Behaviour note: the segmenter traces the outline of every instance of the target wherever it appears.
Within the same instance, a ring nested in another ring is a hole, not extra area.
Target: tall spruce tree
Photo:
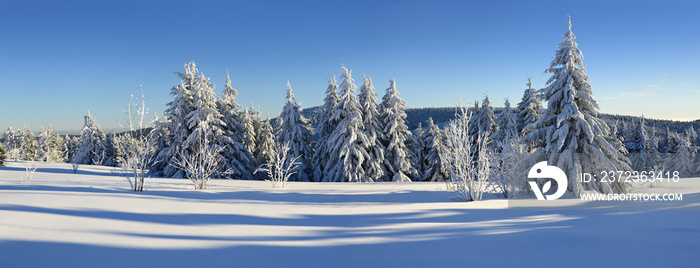
[[[230,77],[227,71],[225,88],[220,99],[218,101],[218,111],[222,115],[224,135],[220,136],[218,140],[219,145],[223,147],[222,154],[224,158],[224,170],[230,171],[231,178],[251,180],[254,169],[254,159],[245,144],[245,134],[246,132],[245,121],[240,112],[241,107],[237,102],[238,91],[232,87]]]
[[[363,84],[360,89],[359,100],[362,112],[362,117],[364,129],[368,139],[367,150],[369,157],[364,163],[364,170],[368,181],[372,182],[377,181],[383,181],[385,175],[384,164],[384,147],[380,140],[382,133],[382,124],[377,107],[376,101],[377,97],[370,75],[370,77],[363,77]]]
[[[260,131],[255,135],[258,137],[256,146],[256,150],[254,156],[258,167],[264,164],[272,162],[277,154],[276,149],[276,144],[275,140],[273,127],[272,127],[270,118],[268,116],[267,120],[261,122]],[[257,179],[267,179],[269,174],[261,172],[256,173]]]
[[[406,143],[411,133],[406,125],[406,115],[405,110],[406,102],[400,98],[394,79],[390,79],[390,86],[385,91],[380,108],[380,116],[383,122],[383,130],[382,141],[385,147],[385,168],[387,173],[386,177],[393,181],[400,182],[411,181],[410,178],[415,177],[417,173],[411,162],[411,154],[406,145]]]
[[[625,156],[620,154],[606,139],[611,133],[606,123],[597,117],[599,106],[593,98],[592,89],[582,61],[583,57],[575,40],[575,36],[571,30],[571,24],[569,19],[564,39],[559,45],[554,58],[545,73],[552,74],[543,90],[548,105],[542,117],[536,122],[527,126],[524,131],[532,131],[526,136],[525,140],[534,144],[538,150],[527,159],[532,165],[539,160],[547,160],[549,165],[557,166],[565,172],[568,178],[568,188],[575,196],[579,196],[585,190],[593,190],[605,193],[619,193],[626,192],[628,186],[622,181],[611,182],[595,178],[589,182],[581,182],[577,176],[582,173],[596,173],[602,170],[613,171],[630,169],[625,162]]]
[[[446,163],[442,163],[445,155],[449,154],[449,150],[446,146],[445,133],[433,122],[432,117],[428,119],[429,131],[425,134],[424,143],[427,148],[427,152],[425,155],[427,165],[424,172],[424,181],[432,181],[430,182],[444,181],[451,176],[450,175],[446,167]]]
[[[213,147],[221,148],[225,134],[223,127],[225,124],[222,119],[223,116],[219,112],[217,105],[217,98],[214,91],[214,85],[205,75],[200,73],[196,76],[192,93],[192,105],[193,109],[185,116],[185,121],[190,133],[183,142],[180,154],[180,157],[184,157],[189,159],[193,159],[194,154],[201,151],[200,148]],[[224,164],[216,174],[220,177],[234,170],[227,170]],[[224,155],[219,155],[220,159],[224,159]],[[188,177],[192,174],[182,173]],[[186,170],[180,170],[184,172],[189,172]]]
[[[327,163],[330,152],[329,148],[327,146],[327,141],[337,125],[337,121],[331,119],[334,111],[340,99],[337,90],[339,86],[335,83],[337,82],[334,75],[328,81],[328,86],[326,90],[326,95],[324,99],[324,103],[320,110],[321,117],[317,128],[318,138],[317,142],[315,144],[315,149],[313,159],[314,174],[313,174],[317,181],[325,181],[323,172],[325,168],[325,164]]]
[[[195,62],[189,62],[184,65],[185,73],[176,72],[182,82],[171,89],[171,94],[174,99],[166,105],[167,107],[162,117],[157,122],[154,129],[150,134],[150,139],[161,148],[157,148],[152,159],[150,172],[160,176],[171,177],[185,177],[185,174],[173,164],[179,159],[180,152],[184,150],[183,143],[192,132],[187,123],[186,117],[194,108],[194,91],[197,86],[197,81],[198,71]]]
[[[311,160],[313,153],[311,146],[312,137],[313,133],[307,119],[302,115],[302,111],[295,99],[290,83],[287,81],[287,92],[285,105],[278,118],[279,128],[279,132],[277,136],[277,143],[281,145],[289,144],[289,151],[287,155],[287,159],[293,159],[298,157],[299,165],[296,173],[292,175],[289,179],[295,181],[313,181],[312,173],[313,171],[311,164]]]
[[[342,70],[340,90],[341,92],[341,98],[330,119],[338,123],[328,139],[326,147],[329,153],[328,161],[324,168],[324,181],[341,182],[360,182],[367,181],[363,167],[364,162],[370,157],[366,147],[369,141],[365,132],[360,104],[355,93],[356,86],[353,82],[350,71],[343,65]]]

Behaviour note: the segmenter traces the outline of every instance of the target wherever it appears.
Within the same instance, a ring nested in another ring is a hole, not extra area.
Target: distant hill
[[[419,122],[425,127],[426,120],[432,117],[434,122],[441,127],[451,120],[455,118],[455,107],[429,107],[425,108],[407,108],[406,112],[407,116],[407,127],[412,130],[418,127]],[[677,121],[645,118],[645,124],[649,133],[659,137],[664,137],[667,129],[680,133],[691,127],[698,131],[700,130],[700,120],[690,121]],[[638,121],[639,117],[626,115],[606,114],[602,113],[598,115],[610,126],[616,125],[625,129],[629,129]],[[318,123],[318,119],[320,116],[320,106],[303,109],[304,116],[310,120],[314,128]],[[499,107],[494,109],[496,115],[499,116],[503,109]]]

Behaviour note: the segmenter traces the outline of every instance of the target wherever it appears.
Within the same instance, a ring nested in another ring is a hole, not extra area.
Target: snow
[[[693,210],[671,209],[647,210],[625,210],[625,203],[606,203],[607,209],[550,208],[546,210],[508,209],[508,201],[493,198],[477,202],[458,202],[451,200],[444,183],[325,183],[291,182],[283,189],[274,189],[265,181],[211,180],[208,190],[196,191],[186,179],[156,178],[148,180],[145,192],[131,192],[125,179],[112,173],[113,167],[81,166],[77,174],[73,174],[69,164],[40,163],[32,181],[22,182],[25,162],[7,161],[6,167],[0,167],[0,267],[125,267],[185,267],[251,267],[379,267],[441,267],[488,266],[505,267],[566,265],[572,267],[614,266],[625,267],[641,266],[645,267],[696,266],[700,258],[697,253],[700,248],[700,214]],[[683,207],[696,210],[700,206],[700,178],[692,178],[658,188],[636,187],[633,192],[683,192]]]

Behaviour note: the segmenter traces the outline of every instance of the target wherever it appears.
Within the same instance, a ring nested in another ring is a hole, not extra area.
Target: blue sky
[[[3,3],[0,33],[0,128],[29,126],[34,130],[50,125],[60,131],[78,131],[82,126],[84,116],[89,109],[105,129],[115,128],[130,95],[137,94],[142,84],[150,111],[161,113],[170,99],[170,88],[180,82],[173,72],[181,71],[184,63],[194,60],[201,71],[217,85],[217,94],[223,89],[226,71],[230,72],[233,86],[240,91],[239,104],[261,106],[263,114],[278,115],[284,103],[286,82],[290,81],[297,99],[305,107],[321,105],[329,76],[339,75],[341,63],[351,69],[358,84],[364,74],[371,75],[380,97],[392,76],[409,107],[453,106],[460,97],[480,100],[487,93],[495,105],[502,106],[504,97],[518,103],[528,76],[532,76],[536,88],[543,88],[548,76],[543,74],[565,32],[566,15],[571,15],[573,26],[601,112],[683,120],[700,119],[700,55],[698,51],[700,22],[696,18],[700,5],[693,1],[615,1],[340,1],[119,1],[13,1]]]

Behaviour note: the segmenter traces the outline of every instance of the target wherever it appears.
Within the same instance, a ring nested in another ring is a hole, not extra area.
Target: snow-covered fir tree
[[[103,146],[104,150],[102,155],[100,157],[101,161],[101,165],[110,166],[118,166],[117,157],[118,156],[117,149],[117,141],[118,137],[114,133],[106,134],[105,141]]]
[[[55,132],[51,126],[47,129],[41,128],[39,139],[39,160],[44,162],[57,163],[61,163],[66,162],[63,153],[63,141],[62,137]]]
[[[406,102],[400,98],[394,79],[390,79],[390,86],[386,89],[385,94],[382,98],[382,102],[380,106],[380,116],[383,122],[383,128],[382,141],[385,147],[385,162],[386,177],[392,181],[401,182],[410,181],[412,177],[416,177],[417,173],[411,162],[411,154],[406,145],[406,143],[411,133],[406,125],[406,115],[405,110]]]
[[[528,76],[528,83],[526,84],[528,87],[524,92],[521,101],[517,105],[518,115],[517,119],[518,129],[519,132],[522,132],[524,128],[528,125],[536,122],[541,116],[541,112],[542,108],[541,103],[541,94],[537,90],[532,87],[532,78]]]
[[[324,181],[339,182],[360,182],[367,181],[363,167],[364,162],[370,157],[366,147],[369,141],[365,132],[362,115],[362,110],[358,99],[355,93],[356,87],[351,76],[351,72],[343,65],[340,85],[341,97],[330,119],[338,123],[326,142],[326,147],[329,153],[328,161],[324,166]]]
[[[29,127],[25,126],[20,132],[18,137],[19,141],[18,143],[19,147],[20,160],[36,161],[38,157],[38,143],[34,134]]]
[[[225,88],[220,99],[218,101],[218,111],[222,115],[224,135],[220,136],[218,140],[218,144],[223,147],[221,153],[225,160],[223,163],[223,169],[230,171],[230,177],[238,179],[252,179],[252,174],[255,169],[254,164],[254,159],[245,144],[245,136],[246,132],[245,121],[240,113],[241,107],[237,102],[238,91],[232,87],[229,74],[227,72]]]
[[[289,179],[293,181],[313,181],[312,175],[313,171],[311,164],[311,160],[313,153],[311,146],[312,137],[313,133],[307,119],[302,115],[302,111],[295,99],[290,83],[288,81],[287,86],[287,92],[285,105],[277,120],[279,125],[279,132],[277,136],[277,143],[282,145],[286,144],[290,147],[286,155],[288,159],[294,159],[298,157],[299,165],[295,173]]]
[[[64,140],[63,145],[63,158],[67,162],[71,162],[74,158],[74,156],[78,149],[80,144],[80,140],[79,137],[70,137],[69,135],[65,135],[63,139]]]
[[[504,141],[513,139],[519,136],[519,132],[517,128],[516,117],[511,107],[508,99],[506,99],[504,109],[498,119],[498,129],[491,137],[492,141]]]
[[[425,161],[427,165],[424,172],[424,181],[429,181],[433,182],[440,181],[444,181],[451,176],[450,175],[443,161],[445,155],[449,154],[449,150],[446,146],[445,133],[433,122],[432,117],[428,119],[428,126],[429,130],[424,137],[424,143],[427,148],[427,152],[425,155]]]
[[[18,133],[15,132],[12,126],[9,126],[5,131],[2,138],[2,142],[6,151],[8,159],[16,160],[20,159],[20,149]]]
[[[363,84],[360,89],[359,100],[362,112],[363,127],[368,139],[367,144],[367,152],[370,156],[364,163],[364,170],[367,180],[371,182],[384,180],[385,173],[384,166],[384,147],[380,140],[382,133],[382,123],[379,114],[376,101],[377,97],[370,75],[370,77],[363,77]]]
[[[0,142],[0,166],[4,166],[4,162],[7,158],[7,151],[6,151],[2,142]]]
[[[425,155],[427,152],[427,147],[424,143],[424,139],[426,135],[421,123],[419,121],[417,128],[413,131],[412,136],[412,141],[407,145],[411,151],[412,157],[412,165],[416,170],[416,176],[412,179],[415,181],[422,181],[424,177],[425,168],[427,165],[425,162]]]
[[[656,165],[652,149],[649,145],[647,139],[646,127],[644,123],[644,119],[642,116],[631,133],[631,136],[625,140],[625,147],[628,152],[632,169],[636,171],[648,171],[653,170]]]
[[[269,117],[269,118],[261,123],[260,131],[256,134],[258,138],[257,141],[255,154],[254,155],[256,163],[258,167],[264,164],[274,162],[275,157],[277,153],[276,150],[277,146],[275,140],[273,127],[272,126]],[[267,179],[267,174],[259,172],[256,175],[258,179]]]
[[[672,132],[667,126],[665,131],[666,135],[664,138],[659,141],[658,146],[658,152],[661,153],[665,153],[672,154],[677,152],[679,143],[681,138],[679,134],[675,132]]]
[[[498,126],[495,121],[496,119],[495,113],[487,94],[484,99],[481,103],[481,106],[479,110],[475,115],[474,121],[477,125],[478,129],[481,134],[489,137],[498,130]]]
[[[698,166],[694,162],[695,158],[695,154],[699,147],[691,145],[689,139],[683,135],[682,137],[678,137],[677,141],[676,152],[674,153],[668,153],[665,162],[666,170],[672,172],[672,173],[677,171],[680,177],[690,177],[694,175]]]
[[[338,87],[334,74],[329,81],[328,79],[328,86],[326,90],[326,94],[324,99],[324,103],[321,107],[319,123],[317,128],[318,138],[317,142],[315,144],[315,149],[313,159],[314,174],[313,174],[317,181],[324,181],[324,173],[325,165],[328,161],[328,157],[330,153],[327,147],[327,141],[337,125],[337,121],[331,120],[331,117],[340,99],[337,91]]]
[[[244,130],[244,144],[248,150],[251,155],[254,155],[256,148],[256,126],[261,124],[257,121],[258,117],[257,116],[258,114],[252,105],[249,109],[245,110],[242,114]]]
[[[543,90],[547,103],[547,108],[540,119],[533,124],[526,126],[525,131],[531,131],[525,138],[525,142],[532,142],[538,150],[527,159],[533,165],[538,161],[547,160],[549,165],[557,166],[565,172],[569,181],[568,190],[578,197],[584,190],[593,190],[605,193],[619,193],[626,192],[628,187],[624,182],[616,181],[612,183],[595,178],[589,182],[582,183],[577,176],[582,173],[595,173],[601,170],[613,171],[618,170],[630,170],[626,163],[626,157],[610,144],[607,139],[612,134],[606,123],[597,117],[599,106],[593,98],[592,89],[582,61],[583,57],[575,41],[575,37],[571,30],[571,24],[569,19],[564,40],[559,45],[554,58],[545,73],[552,74]]]
[[[154,129],[151,133],[149,139],[160,146],[155,152],[152,160],[150,172],[160,176],[169,177],[185,177],[184,173],[172,164],[179,158],[178,154],[184,149],[183,144],[186,139],[190,136],[191,130],[187,125],[186,117],[194,108],[194,91],[197,86],[198,80],[198,71],[194,62],[189,62],[184,65],[185,73],[176,72],[181,80],[180,84],[173,87],[170,94],[174,97],[173,101],[169,102],[163,116],[157,121]]]
[[[222,119],[223,116],[219,112],[217,105],[217,99],[214,90],[214,86],[207,77],[200,73],[196,76],[192,93],[192,109],[185,117],[186,126],[191,132],[182,143],[182,147],[179,156],[191,159],[194,153],[202,152],[201,147],[217,146],[221,148],[225,136],[224,129],[225,124]],[[226,173],[234,171],[232,170],[227,170],[225,165],[222,165],[220,170],[214,176],[224,177]],[[186,177],[190,178],[189,174],[183,173]],[[180,169],[185,173],[190,171]],[[215,150],[221,154],[222,150]],[[223,155],[220,155],[220,159],[223,160]]]
[[[84,118],[85,122],[81,131],[80,144],[73,158],[72,163],[91,165],[101,165],[104,158],[105,152],[106,136],[95,119],[94,119],[88,110],[88,114]]]

